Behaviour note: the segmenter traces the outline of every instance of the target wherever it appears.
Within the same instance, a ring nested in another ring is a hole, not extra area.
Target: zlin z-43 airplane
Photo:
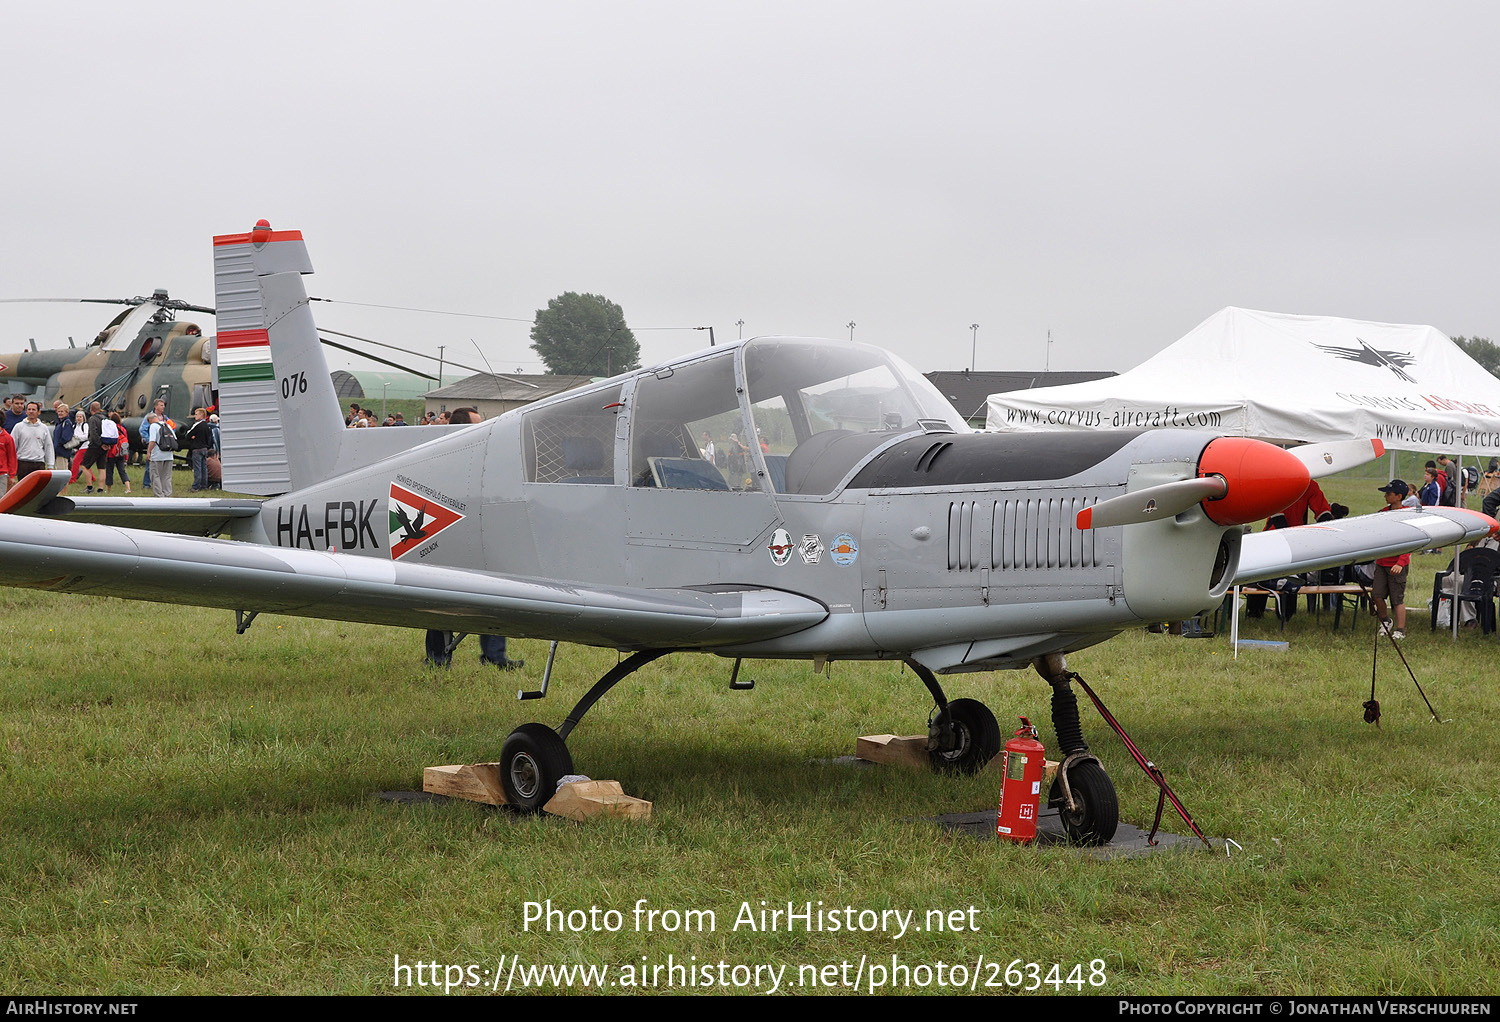
[[[1102,844],[1112,837],[1118,813],[1112,783],[1084,743],[1065,655],[1142,623],[1185,618],[1216,606],[1234,583],[1482,537],[1496,522],[1460,508],[1396,511],[1247,536],[1241,527],[1284,509],[1318,476],[1379,456],[1379,442],[1321,444],[1286,450],[1255,440],[1179,430],[1023,435],[975,433],[919,372],[874,346],[790,337],[755,337],[598,382],[469,427],[345,430],[301,279],[311,270],[301,233],[272,231],[263,220],[253,231],[214,239],[225,488],[265,499],[130,499],[58,497],[66,473],[33,473],[0,501],[0,553],[4,584],[232,609],[242,629],[260,612],[580,643],[628,652],[555,727],[529,722],[510,733],[500,753],[506,797],[521,810],[538,810],[573,767],[565,740],[595,702],[618,681],[664,654],[688,650],[732,659],[903,660],[933,694],[929,755],[939,769],[976,770],[1000,749],[999,725],[979,700],[946,698],[939,675],[1031,667],[1053,687],[1053,718],[1066,761],[1052,797],[1073,837]]]

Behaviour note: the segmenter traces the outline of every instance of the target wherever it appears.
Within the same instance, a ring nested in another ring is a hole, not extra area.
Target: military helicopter
[[[212,344],[197,323],[177,320],[178,312],[214,313],[214,309],[171,298],[165,289],[156,289],[151,296],[115,299],[9,299],[5,301],[62,301],[127,306],[84,347],[0,354],[0,387],[11,381],[13,391],[45,393],[44,411],[50,412],[52,401],[61,400],[74,407],[98,400],[106,410],[120,411],[127,419],[138,420],[156,398],[165,398],[169,415],[178,420],[189,418],[192,407],[213,405]]]
[[[581,643],[631,654],[600,678],[556,727],[535,721],[512,730],[500,750],[500,774],[510,804],[537,812],[574,765],[565,741],[597,701],[624,678],[664,655],[687,651],[740,659],[901,660],[932,694],[928,754],[938,770],[978,770],[1001,747],[996,717],[976,698],[949,699],[937,676],[1032,667],[1052,689],[1052,715],[1064,759],[1050,800],[1077,841],[1108,843],[1119,820],[1114,785],[1084,740],[1065,656],[1146,622],[1185,618],[1216,606],[1235,583],[1481,537],[1498,529],[1493,518],[1457,507],[1401,510],[1246,536],[1241,527],[1286,507],[1310,481],[1380,455],[1379,441],[1314,444],[1288,451],[1257,440],[1196,431],[1126,430],[1077,436],[975,433],[926,378],[894,355],[869,345],[790,337],[751,337],[587,385],[473,426],[345,430],[301,278],[312,271],[300,231],[273,231],[263,220],[252,231],[215,238],[226,486],[267,499],[62,498],[67,472],[33,472],[0,500],[0,584],[231,609],[242,633],[260,612]],[[730,431],[760,440],[723,468],[698,448],[699,436]]]
[[[132,431],[156,399],[165,399],[169,418],[179,421],[190,420],[192,408],[217,405],[218,383],[214,362],[215,338],[205,335],[198,323],[176,318],[181,312],[215,315],[215,309],[171,298],[166,289],[157,289],[148,297],[109,299],[7,299],[3,302],[70,302],[123,305],[128,307],[109,322],[87,346],[0,354],[0,389],[10,381],[15,393],[45,393],[43,413],[50,419],[52,402],[60,399],[73,408],[84,407],[97,400],[106,411],[119,411]],[[432,375],[342,343],[320,338],[322,343],[413,374],[435,380]],[[361,398],[365,395],[353,375],[340,369],[329,374],[340,397]],[[394,348],[363,337],[352,340]]]

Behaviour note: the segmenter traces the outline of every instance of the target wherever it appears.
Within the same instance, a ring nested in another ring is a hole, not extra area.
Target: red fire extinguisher
[[[1036,838],[1040,789],[1044,768],[1044,748],[1038,740],[1035,726],[1025,717],[1020,716],[1022,726],[1004,748],[1004,777],[997,821],[997,837],[1028,844]]]

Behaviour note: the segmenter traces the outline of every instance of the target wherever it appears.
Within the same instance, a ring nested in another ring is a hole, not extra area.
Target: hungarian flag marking
[[[392,559],[398,559],[435,536],[466,516],[433,499],[414,492],[392,482],[389,497],[389,547]]]

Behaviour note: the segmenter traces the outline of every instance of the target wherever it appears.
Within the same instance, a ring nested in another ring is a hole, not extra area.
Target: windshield
[[[748,341],[742,350],[757,443],[763,452],[773,487],[780,492],[816,494],[830,493],[859,460],[897,434],[933,427],[968,433],[967,425],[935,388],[909,365],[883,350],[863,345],[799,339],[763,338]]]

